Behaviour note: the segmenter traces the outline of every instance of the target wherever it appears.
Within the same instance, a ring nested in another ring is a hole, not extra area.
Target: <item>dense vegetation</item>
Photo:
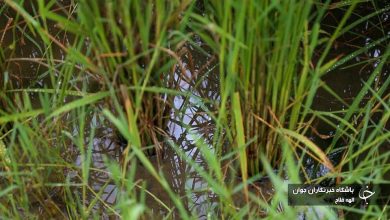
[[[388,206],[348,207],[294,207],[287,204],[287,183],[341,184],[346,183],[390,183],[390,136],[388,119],[390,115],[389,62],[390,5],[388,1],[358,0],[333,2],[312,0],[263,1],[174,0],[170,1],[148,0],[141,1],[123,0],[100,1],[92,0],[37,1],[5,0],[0,5],[0,214],[5,219],[24,218],[106,218],[113,217],[129,219],[166,218],[171,219],[216,218],[233,219],[267,217],[271,219],[299,218],[318,219],[334,219],[357,215],[367,219],[389,219]]]

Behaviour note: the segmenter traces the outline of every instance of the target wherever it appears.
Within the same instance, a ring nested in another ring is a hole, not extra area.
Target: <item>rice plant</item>
[[[387,16],[390,4],[378,1],[271,1],[206,0],[162,1],[158,0],[136,1],[126,0],[98,1],[88,0],[44,1],[4,0],[0,5],[0,187],[0,214],[2,218],[56,218],[193,219],[290,218],[331,219],[357,217],[388,219],[387,206],[351,207],[294,207],[288,205],[287,183],[389,183],[389,94],[388,59],[390,52]],[[358,89],[349,97],[337,90],[334,74],[342,75],[359,71]]]

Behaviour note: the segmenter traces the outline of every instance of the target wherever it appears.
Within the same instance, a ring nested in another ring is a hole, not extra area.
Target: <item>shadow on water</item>
[[[177,53],[181,56],[185,69],[184,73],[177,67],[173,76],[177,89],[183,92],[189,92],[192,96],[178,95],[173,97],[174,105],[170,113],[170,118],[167,129],[171,140],[184,151],[186,155],[204,169],[208,170],[205,161],[195,143],[199,137],[204,138],[212,151],[211,142],[215,125],[209,113],[216,113],[219,99],[219,74],[217,58],[203,42],[195,36],[194,45],[186,44]],[[6,32],[1,40],[6,59],[3,64],[4,74],[8,74],[10,83],[9,89],[34,88],[57,88],[50,76],[50,71],[54,71],[54,77],[58,77],[55,70],[48,69],[46,64],[40,59],[47,54],[42,42],[33,37],[26,26],[20,25],[16,33]],[[318,111],[338,112],[339,116],[343,117],[345,110],[352,102],[379,62],[376,58],[382,54],[388,44],[389,39],[359,55],[325,75],[322,79],[343,101],[339,100],[322,88],[317,92],[312,108]],[[92,140],[86,139],[87,144],[92,142],[92,165],[89,182],[94,191],[101,194],[102,201],[94,201],[95,194],[89,193],[90,200],[95,202],[94,211],[105,215],[105,204],[115,204],[119,191],[113,182],[104,162],[104,156],[120,162],[124,146],[119,140],[115,130],[110,123],[95,113],[88,116],[86,131],[91,127],[96,128],[95,135]],[[168,181],[172,189],[182,198],[187,210],[193,213],[199,213],[199,218],[206,218],[206,213],[215,208],[217,199],[215,194],[207,190],[207,182],[203,180],[190,164],[180,157],[170,145],[166,143],[162,163],[158,166],[156,156],[149,157],[156,169],[160,170]],[[390,13],[388,10],[355,27],[351,33],[345,34],[339,38],[332,48],[329,58],[348,54],[378,39],[390,36]],[[164,216],[170,212],[162,203],[169,207],[173,207],[172,201],[160,185],[142,165],[133,163],[129,166],[137,166],[136,178],[137,186],[146,188],[149,193],[146,198],[148,205],[156,215]],[[325,151],[331,145],[337,145],[328,155],[335,164],[339,163],[344,147],[348,145],[348,140],[340,138],[335,141],[334,136],[338,128],[318,118],[313,124],[313,131],[307,135]],[[328,11],[322,23],[325,30],[331,33],[337,25],[344,12],[341,8]],[[308,158],[306,168],[313,178],[322,176],[328,171]],[[348,22],[348,24],[375,10],[371,4],[361,4],[358,9],[358,13],[353,15]],[[57,29],[55,24],[49,24],[51,33],[61,37],[63,43],[72,42],[71,36]],[[73,149],[69,158],[77,166],[82,165],[77,146],[67,146],[68,150]],[[378,88],[390,76],[388,64],[375,81]],[[52,48],[54,61],[62,64],[65,58],[64,52],[59,48]],[[3,29],[15,15],[12,11],[0,18],[0,28]],[[65,174],[71,181],[76,183],[80,181],[79,173],[75,171],[70,171]],[[91,78],[89,87],[90,91],[98,91],[100,84]],[[35,92],[30,97],[33,105],[40,106],[40,101]],[[70,133],[76,136],[79,131],[77,125],[70,126]],[[73,86],[76,90],[82,87],[75,77]],[[357,124],[362,118],[354,116]],[[373,117],[371,123],[375,123],[378,119]],[[370,98],[371,94],[366,94],[365,100]],[[381,7],[390,6],[387,2]],[[66,102],[73,99],[67,97]],[[388,151],[390,146],[384,146]],[[162,201],[156,201],[155,196]],[[365,105],[364,101],[359,105]]]

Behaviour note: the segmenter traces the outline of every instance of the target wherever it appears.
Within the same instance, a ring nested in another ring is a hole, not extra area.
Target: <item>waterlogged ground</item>
[[[199,38],[194,37],[194,43],[204,51],[197,49],[189,43],[185,45],[177,52],[181,57],[185,70],[185,74],[177,67],[173,76],[177,90],[191,93],[192,96],[177,95],[173,97],[174,105],[170,113],[170,119],[166,130],[172,142],[185,152],[186,157],[191,157],[202,169],[208,169],[195,143],[200,137],[204,138],[210,149],[213,150],[211,142],[213,133],[215,128],[210,114],[216,111],[219,99],[218,59]],[[48,73],[47,64],[43,63],[41,58],[45,56],[43,41],[36,40],[27,27],[22,24],[16,32],[6,31],[11,25],[15,25],[12,21],[15,14],[11,11],[0,17],[1,40],[0,44],[5,50],[7,71],[4,72],[0,82],[9,81],[14,89],[29,88],[48,88],[52,81]],[[106,158],[118,161],[122,160],[122,154],[126,146],[117,131],[98,111],[94,111],[87,118],[85,131],[90,127],[96,127],[94,139],[86,138],[86,143],[92,144],[92,165],[90,183],[96,193],[101,193],[101,201],[95,201],[96,195],[92,193],[88,194],[91,202],[95,202],[94,211],[106,217],[107,204],[115,204],[120,193],[113,182],[110,182],[110,175],[104,162]],[[351,60],[329,72],[322,79],[343,101],[338,100],[324,89],[318,90],[312,109],[320,111],[339,111],[340,116],[344,115],[345,104],[351,104],[353,100],[369,77],[379,61],[371,61],[384,52],[384,44],[377,44],[367,51],[358,55]],[[206,213],[216,208],[216,203],[217,199],[213,192],[209,191],[206,183],[199,175],[192,166],[180,157],[169,143],[165,143],[161,160],[157,161],[157,156],[151,154],[150,159],[156,168],[160,170],[168,181],[172,189],[183,199],[187,199],[184,203],[188,211],[199,214],[199,218],[207,218]],[[386,11],[353,29],[355,35],[347,34],[339,39],[332,48],[331,57],[341,57],[361,47],[384,37],[390,37],[390,12]],[[142,165],[133,163],[129,166],[137,166],[136,170],[137,188],[147,188],[149,193],[146,197],[146,202],[156,215],[166,215],[172,211],[169,207],[173,206],[169,196]],[[320,120],[314,120],[313,128],[307,135],[325,151],[332,142],[336,129]],[[330,32],[337,26],[343,11],[339,10],[332,10],[327,13],[323,22],[324,29]],[[270,199],[272,192],[272,186],[265,178],[263,182],[259,182],[250,189],[264,196],[266,200]],[[74,166],[80,166],[81,160],[77,146],[69,144],[65,153],[67,160],[74,161]],[[322,175],[328,171],[322,166],[317,167],[312,160],[307,159],[307,172],[314,177]],[[51,33],[65,44],[72,41],[72,37],[56,28],[56,24],[49,24]],[[353,16],[347,23],[351,24],[362,16],[371,12],[374,8],[359,6],[360,13]],[[98,91],[102,85],[90,75],[88,81],[88,88],[90,92]],[[390,76],[388,65],[375,80],[378,87]],[[64,55],[61,49],[53,49],[54,53],[53,61],[59,63],[64,62]],[[40,100],[37,93],[29,93],[33,106],[40,106]],[[77,172],[70,170],[64,173],[72,182],[77,183]],[[327,152],[335,164],[340,158],[339,151]],[[73,88],[82,89],[82,81],[75,76]],[[67,131],[71,134],[75,134],[79,131],[76,125],[69,125]],[[340,148],[346,145],[346,140],[341,140],[336,141]],[[63,101],[68,102],[78,97],[69,96]],[[100,103],[102,110],[105,105],[104,101]],[[384,146],[384,150],[390,150],[389,146]],[[37,204],[37,210],[41,208],[42,204]],[[89,138],[89,131],[84,135]],[[84,45],[88,48],[88,40]],[[212,101],[204,103],[204,99]],[[356,123],[362,119],[356,118]]]

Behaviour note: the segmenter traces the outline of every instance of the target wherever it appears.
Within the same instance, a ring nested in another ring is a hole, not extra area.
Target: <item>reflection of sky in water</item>
[[[199,55],[196,57],[193,53],[192,55],[196,61],[195,65],[196,69],[183,62],[185,69],[185,77],[181,76],[182,72],[178,68],[174,74],[174,78],[179,86],[180,91],[192,93],[188,96],[176,95],[173,99],[173,108],[171,112],[171,119],[167,125],[169,133],[179,147],[185,152],[186,156],[190,158],[205,169],[207,168],[199,150],[195,145],[196,140],[201,138],[206,140],[212,138],[212,127],[211,118],[206,112],[212,110],[202,102],[201,98],[205,98],[213,100],[219,100],[219,88],[217,84],[217,79],[209,80],[217,75],[215,65],[203,69],[204,73],[196,72],[197,79],[190,70],[191,69],[198,71],[202,64],[206,63],[210,56]],[[185,202],[190,210],[204,217],[210,205],[214,206],[215,204],[208,202],[215,199],[213,193],[207,190],[207,184],[197,173],[194,168],[189,165],[174,152],[170,152],[168,156],[162,162],[164,176],[168,179],[173,190],[183,196],[191,192],[188,197],[190,201]],[[120,145],[116,142],[116,137],[112,128],[104,123],[100,117],[94,114],[89,121],[91,127],[96,127],[95,136],[93,139],[92,160],[92,166],[94,169],[90,170],[90,174],[89,184],[96,193],[100,191],[104,185],[110,178],[103,160],[104,155],[119,162],[119,156],[122,150]],[[107,184],[103,190],[101,197],[102,200],[109,204],[115,204],[117,198],[118,188],[113,184]],[[146,180],[149,185],[148,190],[157,196],[166,193],[153,177],[141,174],[137,171],[139,178]],[[148,200],[155,200],[151,197],[147,197],[147,204],[158,213],[165,214],[160,207],[153,207]],[[100,213],[104,208],[101,203],[97,203],[94,207],[95,212]],[[81,168],[82,160],[81,154],[79,155],[74,163]],[[72,133],[73,137],[77,137],[79,133],[78,127],[73,129]],[[68,176],[77,181],[76,173],[69,172]],[[86,132],[86,144],[89,144],[89,132]],[[91,201],[96,197],[91,194]],[[156,162],[154,158],[151,158],[152,163]],[[211,145],[208,145],[209,149],[212,149]],[[140,164],[137,169],[142,168]],[[89,131],[89,127],[84,130]]]
[[[206,110],[199,104],[202,102],[198,97],[205,93],[214,100],[218,100],[219,96],[219,91],[211,91],[208,86],[210,83],[208,80],[209,76],[200,76],[203,78],[199,78],[200,82],[194,80],[189,82],[181,77],[182,71],[176,71],[174,77],[178,83],[180,91],[185,92],[191,92],[191,96],[184,97],[179,95],[174,97],[174,110],[171,115],[172,120],[168,123],[169,131],[176,141],[176,142],[185,152],[187,157],[191,158],[201,166],[205,165],[201,154],[195,144],[199,138],[203,138],[205,133],[201,131],[203,126],[211,121],[211,117],[204,113]],[[206,201],[213,197],[209,192],[193,192],[199,190],[207,189],[207,183],[198,175],[193,167],[188,166],[185,168],[185,172],[186,177],[183,183],[179,178],[174,178],[175,185],[184,184],[185,193],[192,192],[190,197],[192,200],[188,208],[192,211],[194,211],[204,218],[211,203],[206,203]],[[185,79],[193,79],[195,74],[199,76],[196,68],[194,74],[188,68],[185,72]],[[212,71],[215,67],[207,67],[205,70],[207,75],[218,74]],[[173,166],[181,166],[184,164],[178,162],[180,159],[176,154],[175,159],[176,163]],[[202,57],[197,57],[196,60],[202,62],[202,60],[207,59],[207,55]],[[206,138],[210,138],[212,136],[212,132],[206,132]],[[196,89],[194,88],[194,84],[199,83]],[[187,68],[188,64],[184,62],[184,66]],[[205,91],[199,92],[198,90],[202,89]],[[208,148],[212,150],[211,144]],[[203,206],[207,204],[207,208]],[[180,171],[176,174],[181,174]],[[196,67],[200,66],[195,64]]]
[[[215,101],[219,101],[218,74],[215,65],[207,65],[203,72],[198,72],[211,58],[211,54],[202,54],[190,45],[187,46],[195,63],[192,68],[188,62],[183,61],[185,69],[184,76],[178,67],[174,75],[174,79],[178,84],[181,92],[190,92],[192,96],[175,96],[173,100],[173,111],[171,111],[171,120],[168,124],[168,131],[188,156],[207,170],[201,154],[195,144],[196,138],[202,137],[206,140],[212,139],[212,127],[211,118],[206,111],[213,111],[198,98],[206,98]],[[323,79],[330,87],[348,103],[352,101],[358,92],[364,85],[363,83],[378,65],[380,60],[376,60],[366,63],[370,59],[377,58],[383,54],[383,48],[375,46],[368,51],[357,56],[349,63],[325,75]],[[27,40],[25,45],[18,45],[13,58],[31,58],[30,61],[15,61],[5,60],[8,64],[12,82],[16,88],[24,88],[28,86],[35,88],[43,88],[47,83],[47,68],[31,60],[43,57],[43,51],[39,48],[44,44],[37,39],[36,45]],[[91,120],[91,127],[97,127],[96,134],[93,140],[92,164],[95,169],[107,170],[103,162],[103,155],[118,160],[122,149],[115,140],[112,129],[99,121],[95,114]],[[163,162],[172,164],[168,171],[171,176],[171,184],[175,191],[183,187],[185,191],[190,191],[207,188],[207,184],[197,174],[193,168],[185,163],[181,158],[173,154]],[[388,24],[389,12],[380,15],[385,29],[382,33],[376,33],[375,22],[368,21],[356,28],[355,32],[366,36],[359,42],[348,42],[354,47],[368,45],[382,37],[389,35]],[[346,106],[324,91],[320,90],[316,95],[313,108],[325,111],[346,110]],[[189,203],[189,210],[196,209],[196,213],[206,213],[205,201],[213,197],[212,193],[204,193],[192,192]],[[97,193],[109,178],[107,173],[91,170],[90,184]],[[113,205],[117,196],[117,188],[112,184],[108,184],[104,189],[102,199]],[[308,173],[318,177],[325,175],[329,171],[324,166],[320,165],[319,169],[314,169],[314,161],[307,158],[307,167]],[[342,54],[348,54],[351,49],[342,42],[338,48],[333,48],[331,52],[336,56]],[[64,50],[54,49],[54,58],[63,61],[67,60]],[[8,31],[4,35],[3,45],[6,49],[12,41],[12,32]],[[320,133],[334,135],[335,129],[319,125],[318,129]],[[388,76],[388,67],[386,67],[380,77],[375,78],[375,83],[381,84]],[[196,34],[193,41],[199,46],[205,45]],[[76,179],[77,173],[71,170],[67,175],[72,179]],[[82,157],[78,156],[75,162],[76,166],[81,166]],[[73,137],[77,137],[79,131],[77,127],[71,131]],[[309,138],[318,144],[321,140],[313,136]],[[64,35],[64,44],[70,44],[68,37]],[[91,41],[87,38],[84,46],[89,47]],[[60,73],[54,70],[54,76],[59,79]],[[56,30],[49,25],[50,31],[55,34]],[[334,26],[328,17],[324,23],[329,23]],[[184,60],[189,58],[189,54],[184,54]],[[351,67],[345,69],[344,66],[351,64]],[[195,87],[196,80],[201,82]],[[70,81],[75,84],[76,78]],[[58,88],[62,80],[58,80]],[[154,179],[147,179],[154,183]],[[359,62],[363,64],[354,65]],[[91,78],[87,74],[86,78]],[[98,210],[98,205],[94,208]]]
[[[96,114],[94,114],[89,122],[90,127],[96,128],[95,132],[95,136],[93,137],[92,150],[92,157],[91,161],[93,170],[90,170],[89,184],[93,190],[97,193],[101,190],[104,185],[110,178],[109,174],[106,172],[107,168],[103,161],[103,157],[107,156],[108,157],[115,160],[119,160],[119,156],[121,152],[121,147],[114,141],[115,137],[113,135],[113,129],[105,125],[99,121]],[[113,184],[107,184],[103,190],[103,194],[99,197],[108,204],[115,204],[117,196],[117,187]],[[101,203],[97,203],[94,207],[94,211],[100,213],[103,207]],[[82,167],[82,156],[78,154],[75,164],[80,167]],[[89,146],[89,141],[90,129],[86,127],[85,137],[86,135],[86,145]],[[77,137],[79,133],[78,127],[73,130],[73,137]],[[68,175],[71,179],[75,178],[76,174],[74,173],[68,173]],[[90,198],[91,202],[96,196],[92,194],[89,194]]]

